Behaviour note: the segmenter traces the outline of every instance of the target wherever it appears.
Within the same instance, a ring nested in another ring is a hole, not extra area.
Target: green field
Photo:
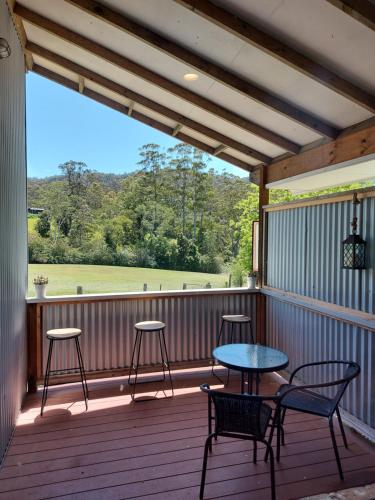
[[[33,278],[38,275],[48,276],[49,282],[47,289],[47,295],[69,295],[76,294],[76,287],[79,285],[83,287],[83,293],[103,293],[137,291],[143,291],[143,284],[147,282],[148,290],[160,290],[160,284],[163,290],[179,290],[183,289],[183,283],[187,283],[187,289],[204,288],[208,282],[213,288],[224,287],[229,276],[225,274],[213,274],[166,270],[126,267],[60,264],[29,264],[29,288],[28,293],[30,297],[35,296],[33,284]]]

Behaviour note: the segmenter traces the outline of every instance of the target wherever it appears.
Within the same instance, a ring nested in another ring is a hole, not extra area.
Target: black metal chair
[[[274,456],[271,444],[275,425],[272,414],[274,410],[264,401],[277,401],[277,396],[266,397],[246,394],[235,394],[211,390],[208,384],[204,384],[199,387],[202,391],[208,394],[208,422],[209,434],[205,443],[200,490],[200,499],[202,499],[204,494],[205,483],[208,453],[212,451],[212,439],[221,436],[254,441],[253,454],[253,462],[256,463],[257,459],[257,442],[261,442],[266,446],[267,452],[266,460],[270,456],[271,488],[271,492],[272,500],[275,500],[275,487]],[[266,439],[266,433],[269,426],[271,429],[268,439]],[[212,415],[212,402],[214,406],[214,415]],[[212,430],[212,424],[214,421],[214,430]]]
[[[277,419],[280,423],[277,435],[277,461],[280,457],[280,440],[284,441],[284,433],[282,427],[285,417],[286,410],[290,409],[320,416],[328,418],[330,432],[340,478],[343,479],[343,473],[333,425],[333,416],[336,413],[344,444],[347,449],[348,447],[347,440],[338,406],[343,395],[350,382],[360,374],[360,367],[357,363],[350,361],[324,361],[322,362],[315,362],[302,365],[292,372],[289,383],[281,385],[277,393],[279,399],[277,413]],[[295,376],[299,371],[307,367],[326,366],[333,368],[338,365],[341,365],[344,371],[343,376],[334,380],[315,384],[303,385],[295,385],[292,383]],[[333,387],[337,386],[336,392],[332,398],[315,391],[324,388]]]

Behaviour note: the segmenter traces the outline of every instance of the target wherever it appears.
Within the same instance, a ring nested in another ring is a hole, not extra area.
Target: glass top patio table
[[[259,374],[283,369],[287,367],[289,363],[288,356],[283,352],[279,350],[265,346],[256,344],[245,344],[237,343],[235,344],[228,344],[217,347],[213,351],[213,357],[222,365],[230,369],[241,371],[241,392],[244,393],[244,374],[248,375],[248,392],[252,393],[252,384],[253,375],[256,374],[256,395],[259,391]]]

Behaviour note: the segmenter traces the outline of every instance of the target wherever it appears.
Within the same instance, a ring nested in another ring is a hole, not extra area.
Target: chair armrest
[[[291,384],[293,379],[297,372],[307,367],[314,366],[319,366],[331,364],[345,364],[350,363],[347,361],[327,360],[328,361],[323,361],[307,363],[300,366],[295,369],[290,376],[289,380],[289,384]]]

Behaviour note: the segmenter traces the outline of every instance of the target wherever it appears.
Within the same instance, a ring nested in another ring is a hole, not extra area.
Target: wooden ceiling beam
[[[33,72],[38,74],[79,93],[79,83],[73,81],[48,69],[34,63]],[[88,88],[84,87],[82,94],[125,115],[129,116],[128,107]],[[168,135],[173,136],[174,129],[164,124],[133,109],[131,116],[134,119],[160,131]],[[183,133],[179,132],[174,136],[178,139],[209,154],[213,155],[215,148],[211,147],[204,143]],[[252,172],[252,166],[228,154],[222,153],[217,156],[225,161],[234,165],[248,172]]]
[[[328,166],[350,161],[373,154],[375,154],[375,123],[366,128],[344,133],[338,139],[314,148],[284,160],[278,161],[268,166],[266,170],[267,174],[267,183],[271,183],[314,171]]]
[[[219,82],[275,111],[321,135],[332,139],[338,136],[339,130],[327,122],[278,96],[242,78],[229,70],[210,61],[176,43],[141,25],[121,14],[94,0],[65,0],[69,3],[79,8],[85,12],[131,35],[174,58],[187,64]]]
[[[96,73],[32,42],[27,42],[26,47],[26,51],[37,55],[63,67],[66,69],[82,76],[88,80],[100,85],[105,88],[121,95],[134,102],[144,106],[174,121],[190,128],[220,143],[222,143],[233,149],[237,150],[265,164],[270,164],[272,159],[268,156],[239,142],[186,117],[179,113],[139,94]]]
[[[229,110],[210,100],[183,87],[123,56],[114,52],[107,48],[40,15],[21,5],[16,3],[14,11],[20,17],[46,31],[101,58],[122,69],[133,74],[194,105],[241,128],[278,146],[287,151],[298,153],[300,149],[299,145]]]
[[[130,101],[127,112],[127,114],[130,118],[131,117],[134,110],[135,103],[133,102],[135,101]]]
[[[222,144],[220,145],[214,149],[214,153],[213,154],[214,156],[218,156],[221,153],[226,149],[227,149],[227,146],[226,146]]]
[[[172,133],[172,137],[173,135],[174,137],[180,132],[182,128],[182,124],[177,124],[174,129]]]
[[[366,91],[340,76],[325,66],[322,65],[310,57],[306,56],[292,47],[261,30],[256,26],[247,21],[240,19],[233,14],[207,0],[174,0],[179,4],[189,9],[213,23],[279,60],[330,89],[374,113],[375,111],[375,95]],[[331,1],[335,4],[335,0]],[[337,3],[344,3],[340,1]]]
[[[326,0],[331,4],[344,12],[363,24],[370,29],[375,30],[375,4],[367,0]]]

